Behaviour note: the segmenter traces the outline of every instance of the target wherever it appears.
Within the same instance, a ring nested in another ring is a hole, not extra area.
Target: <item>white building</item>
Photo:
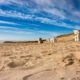
[[[73,30],[74,34],[74,41],[80,41],[80,30]]]
[[[56,41],[56,39],[54,38],[49,38],[47,41],[51,43],[57,42]]]
[[[43,43],[43,42],[42,38],[39,38],[38,41],[39,45],[41,43]]]

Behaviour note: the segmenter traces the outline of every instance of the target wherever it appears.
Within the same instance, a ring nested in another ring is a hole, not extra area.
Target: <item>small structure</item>
[[[49,43],[53,43],[56,42],[56,39],[54,38],[50,38],[47,40]]]
[[[39,38],[38,41],[39,45],[41,43],[43,43],[43,42],[42,38]]]
[[[52,43],[56,42],[56,39],[55,38],[51,38],[50,41]]]
[[[46,41],[49,43],[50,42],[50,38],[49,37]]]
[[[80,30],[75,30],[73,31],[74,33],[74,37],[73,35],[74,41],[80,41]]]

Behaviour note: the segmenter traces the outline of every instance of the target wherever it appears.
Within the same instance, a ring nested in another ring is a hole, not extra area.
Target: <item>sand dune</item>
[[[0,44],[0,80],[80,80],[80,42],[75,42],[69,41],[71,42],[60,42],[51,44],[51,43],[38,44],[36,43],[22,43],[6,44]]]

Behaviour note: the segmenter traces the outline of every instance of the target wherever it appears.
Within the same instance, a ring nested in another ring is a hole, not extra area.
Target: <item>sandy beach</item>
[[[67,41],[69,42],[65,42],[49,43],[38,44],[36,43],[21,43],[5,44],[0,44],[0,80],[80,80],[80,42],[79,42]]]

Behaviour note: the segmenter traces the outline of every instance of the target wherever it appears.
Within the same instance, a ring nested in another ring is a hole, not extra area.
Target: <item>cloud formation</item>
[[[80,29],[80,7],[79,3],[80,5],[80,0],[6,0],[8,1],[4,0],[0,0],[0,17],[1,17],[14,20],[13,22],[12,20],[12,22],[8,20],[9,21],[0,20],[0,23],[3,24],[10,24],[11,26],[0,26],[0,30],[1,28],[4,29],[12,29],[16,31],[17,30],[21,32],[19,33],[23,33],[21,34],[25,33],[25,27],[23,30],[16,27],[11,27],[13,25],[17,25],[19,20],[20,22],[21,20],[21,24],[23,22],[20,27],[22,26],[23,28],[26,23],[26,25],[30,24],[34,24],[36,25],[32,25],[32,29],[29,30],[32,30],[33,28],[33,26],[37,25],[37,24],[41,26],[41,25],[45,24],[50,25],[53,27],[57,27],[71,29]],[[54,32],[54,33],[42,30],[43,31],[38,31],[41,33],[55,34],[55,35],[59,33]],[[4,9],[3,6],[6,7],[8,8],[6,9]],[[34,30],[33,32],[35,32]],[[38,26],[37,27],[38,29]]]
[[[47,34],[55,36],[57,36],[61,34],[57,32],[45,31],[39,31],[37,32]]]
[[[76,22],[79,22],[80,16],[79,17],[80,11],[80,10],[76,8],[78,7],[79,9],[80,7],[79,5],[80,1],[78,0],[76,0],[76,2],[75,4],[75,0],[46,0],[48,1],[44,0],[33,0],[35,1],[31,0],[12,0],[14,1],[10,0],[7,0],[7,2],[5,3],[6,0],[1,0],[0,0],[0,4],[3,5],[10,5],[10,4],[14,5],[14,4],[18,7],[22,7],[22,9],[26,9],[24,10],[29,12],[26,12],[26,14],[19,12],[15,11],[17,10],[13,11],[5,11],[1,9],[0,10],[0,16],[12,17],[16,18],[27,19],[36,19],[34,17],[36,17],[36,13],[41,14],[45,13],[51,15],[52,15],[53,18],[59,20],[67,19],[68,20]],[[34,16],[31,14],[29,15],[28,13],[34,13]],[[77,6],[76,5],[77,3]],[[44,13],[41,13],[42,12]]]
[[[15,18],[28,19],[32,19],[32,15],[26,15],[23,13],[18,12],[14,11],[5,11],[1,9],[0,10],[0,16],[10,17]]]
[[[4,21],[0,20],[0,23],[3,24],[10,24],[15,25],[19,25],[19,24],[12,22]]]
[[[14,27],[4,26],[0,26],[0,32],[1,32],[5,33],[3,32],[7,33],[11,33],[12,35],[12,33],[17,34],[34,34],[34,32],[30,30],[26,29],[22,29]]]

